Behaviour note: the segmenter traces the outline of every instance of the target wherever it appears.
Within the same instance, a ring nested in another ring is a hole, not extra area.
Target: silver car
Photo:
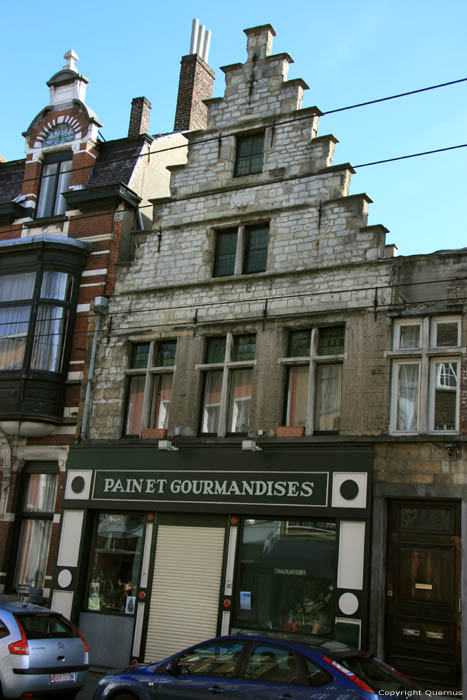
[[[71,700],[85,684],[88,667],[88,650],[86,642],[78,629],[61,614],[34,604],[0,601],[0,696],[7,698],[33,697],[44,698],[57,698]]]

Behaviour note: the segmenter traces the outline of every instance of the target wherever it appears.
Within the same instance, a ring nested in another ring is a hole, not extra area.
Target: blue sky
[[[214,96],[222,96],[225,84],[220,66],[246,60],[246,39],[242,29],[270,22],[276,31],[273,53],[288,52],[294,60],[288,78],[303,78],[311,88],[305,94],[304,107],[316,105],[323,111],[467,77],[467,44],[465,37],[467,10],[466,0],[361,0],[352,3],[347,0],[305,0],[220,3],[212,0],[180,1],[173,5],[145,0],[136,3],[120,0],[72,3],[49,1],[46,5],[30,0],[3,4],[0,64],[3,68],[0,119],[0,154],[10,160],[24,157],[24,143],[21,133],[48,102],[47,80],[64,65],[63,54],[71,47],[79,54],[78,70],[90,79],[86,101],[104,124],[102,132],[106,140],[126,136],[132,97],[145,95],[152,103],[151,133],[172,131],[181,56],[188,53],[193,16],[212,31],[209,63],[216,73]],[[351,193],[366,192],[372,199],[369,224],[384,224],[390,231],[386,241],[396,244],[402,256],[467,246],[466,182],[467,147],[440,154],[358,169],[352,180]],[[323,117],[320,122],[320,136],[332,132],[339,140],[333,162],[357,164],[467,143],[467,82],[413,96]]]

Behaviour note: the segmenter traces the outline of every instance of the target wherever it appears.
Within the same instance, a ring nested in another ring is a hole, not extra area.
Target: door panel
[[[426,683],[427,687],[452,689],[460,682],[460,616],[459,612],[460,580],[459,506],[453,502],[392,502],[389,507],[388,528],[387,599],[386,612],[386,656],[394,666],[415,680]]]

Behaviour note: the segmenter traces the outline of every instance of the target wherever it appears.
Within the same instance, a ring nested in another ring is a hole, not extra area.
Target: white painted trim
[[[79,551],[81,539],[81,535],[84,519],[84,510],[65,510],[63,513],[63,519],[60,543],[57,561],[57,565],[61,567],[76,567],[78,563]]]
[[[238,526],[231,526],[229,534],[228,551],[226,569],[224,595],[228,596],[232,595],[233,587],[236,546],[238,535]]]
[[[151,548],[154,526],[153,522],[149,522],[146,527],[143,555],[141,571],[140,584],[140,588],[146,588],[148,584],[148,580],[150,563],[150,558]]]
[[[230,619],[231,615],[230,611],[223,611],[222,613],[221,628],[221,635],[225,635],[229,634],[230,626]]]
[[[51,609],[58,612],[62,613],[65,617],[70,618],[72,609],[73,599],[74,595],[72,591],[62,591],[54,589],[52,596],[52,600]]]
[[[82,277],[100,276],[103,275],[107,274],[108,270],[107,268],[103,268],[99,269],[91,270],[86,270],[82,272]]]
[[[81,381],[83,376],[83,372],[81,371],[69,371],[67,376],[67,380],[70,381]]]
[[[341,589],[363,590],[364,555],[365,549],[365,522],[361,521],[342,521],[340,523],[340,528],[338,562],[337,587]]]
[[[77,240],[79,240],[89,242],[97,242],[105,240],[111,240],[112,236],[112,233],[108,233],[106,234],[102,234],[91,236],[85,236],[77,238]]]
[[[88,312],[90,309],[90,303],[86,303],[88,304],[78,304],[77,307],[77,313],[79,313]]]
[[[140,653],[142,634],[143,623],[144,619],[145,603],[141,602],[138,602],[137,607],[135,623],[133,643],[132,656],[139,657]]]

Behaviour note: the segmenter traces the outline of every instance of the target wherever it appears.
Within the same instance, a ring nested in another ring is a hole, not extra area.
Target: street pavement
[[[91,671],[88,674],[87,681],[84,688],[77,696],[77,700],[92,700],[93,695],[95,687],[100,679],[104,674]]]

